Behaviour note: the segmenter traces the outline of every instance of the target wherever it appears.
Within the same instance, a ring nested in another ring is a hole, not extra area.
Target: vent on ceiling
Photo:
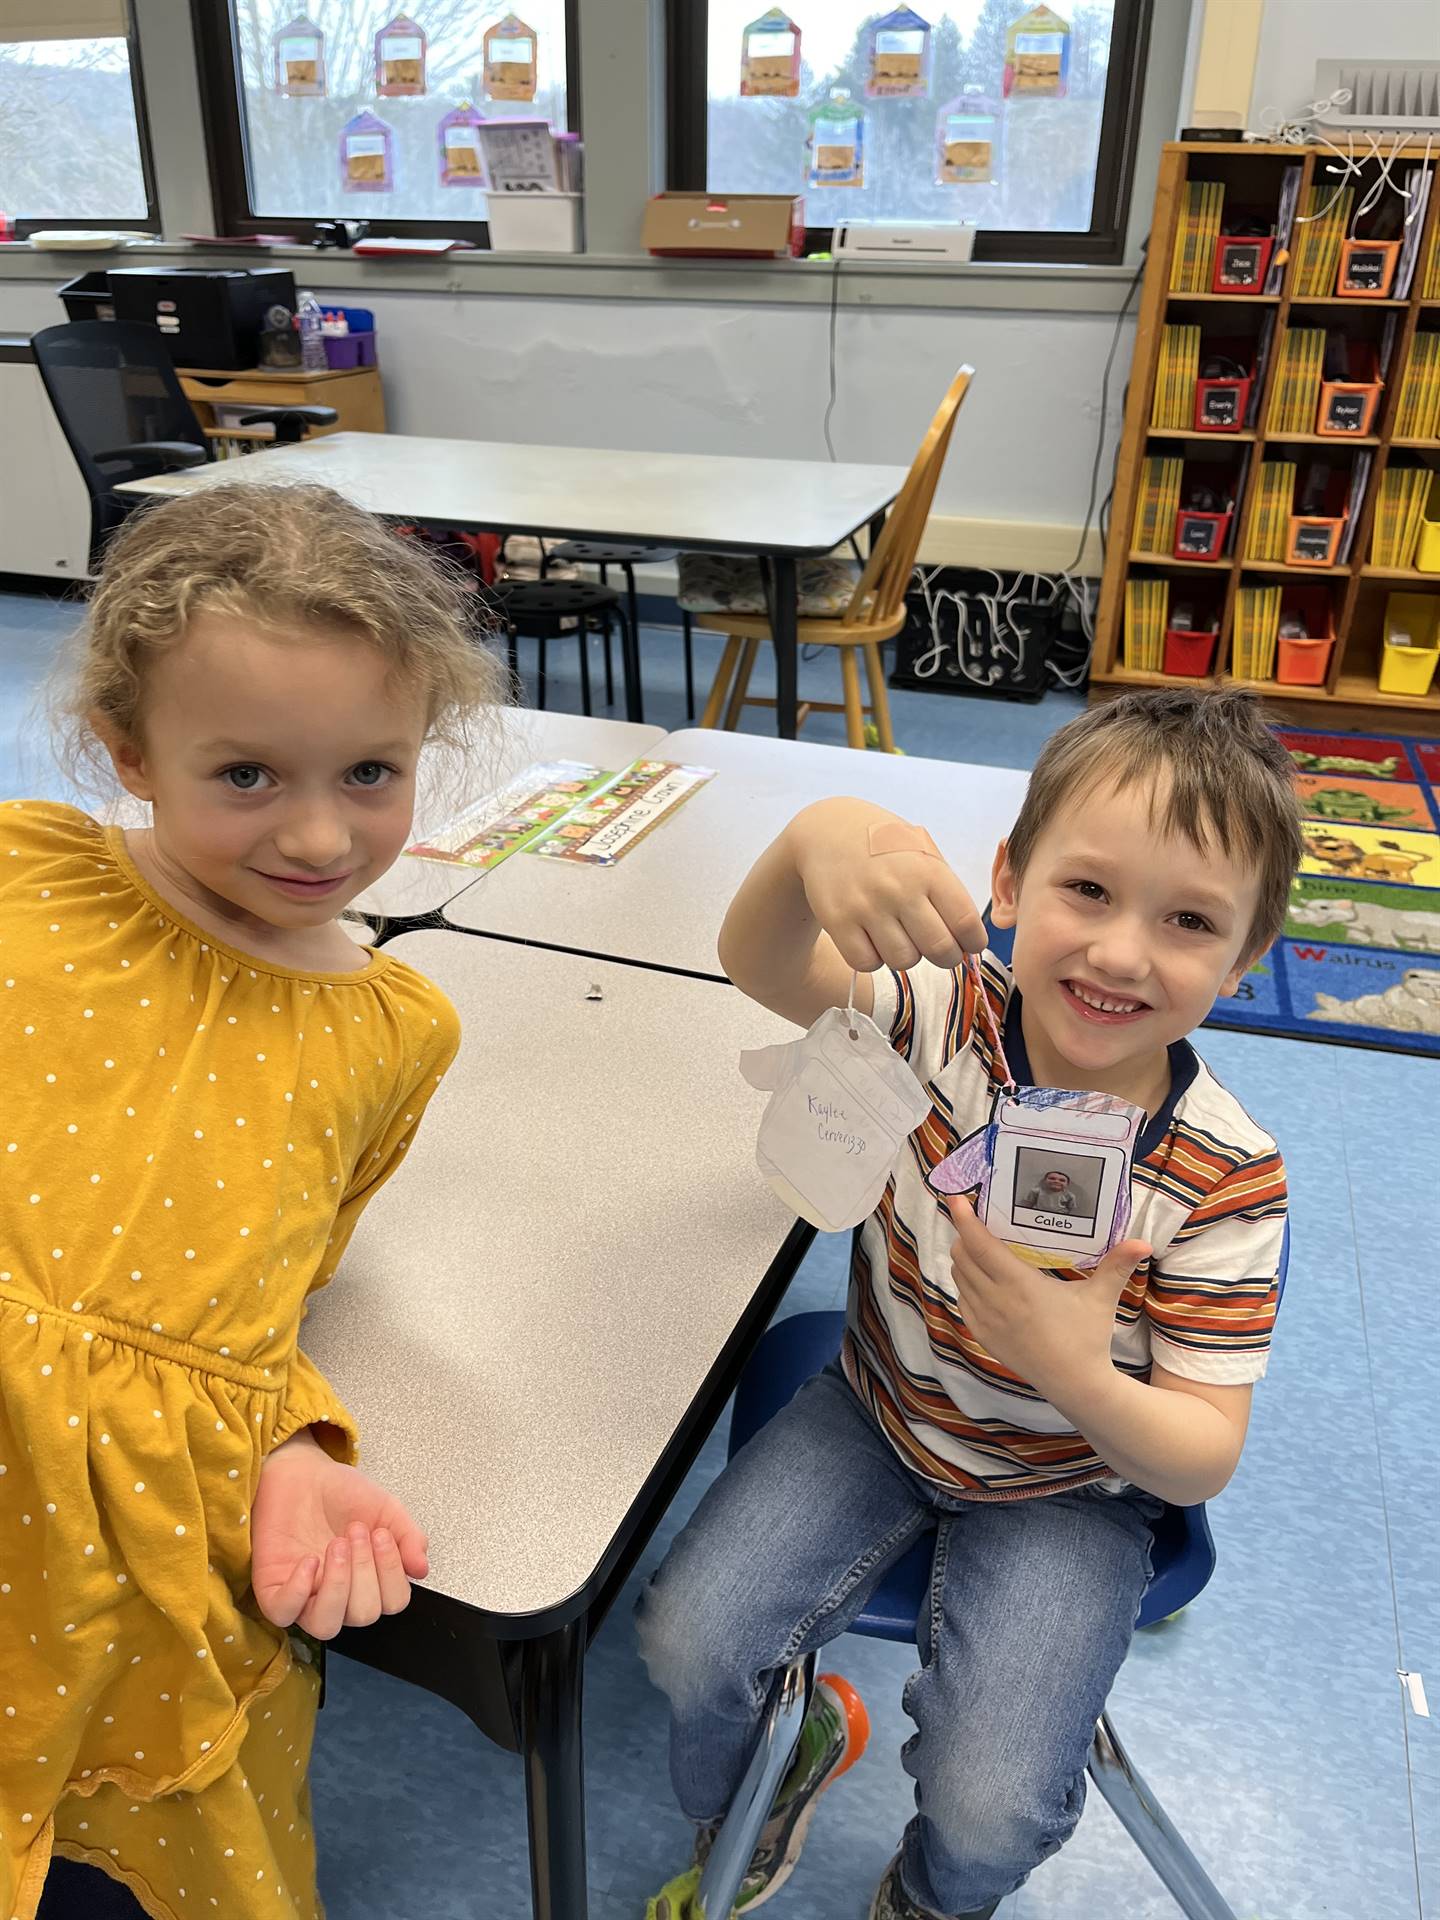
[[[1349,90],[1349,100],[1317,115],[1316,126],[1330,133],[1391,132],[1411,131],[1422,135],[1440,132],[1440,62],[1402,62],[1323,60],[1316,62],[1316,100],[1331,101],[1341,90]]]

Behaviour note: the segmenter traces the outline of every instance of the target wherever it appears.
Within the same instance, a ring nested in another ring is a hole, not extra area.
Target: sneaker
[[[829,1674],[818,1677],[794,1757],[761,1834],[732,1911],[749,1915],[782,1888],[797,1864],[821,1794],[858,1761],[869,1739],[868,1715],[856,1690],[839,1675]],[[702,1870],[720,1827],[703,1827],[697,1837],[695,1865]],[[669,1920],[662,1912],[655,1920]]]
[[[901,1857],[898,1852],[891,1862],[876,1892],[870,1909],[869,1920],[935,1920],[934,1916],[915,1904],[904,1891],[900,1871]],[[955,1920],[991,1920],[1000,1905],[998,1900],[966,1915],[955,1916]]]
[[[645,1920],[692,1920],[694,1900],[699,1891],[700,1869],[693,1865],[686,1872],[670,1882],[646,1904]]]

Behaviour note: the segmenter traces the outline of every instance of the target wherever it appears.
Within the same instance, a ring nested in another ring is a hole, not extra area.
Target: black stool
[[[586,716],[593,715],[587,638],[597,622],[608,649],[611,615],[622,623],[622,653],[628,653],[631,629],[617,590],[589,581],[503,581],[492,589],[494,601],[506,628],[510,671],[518,676],[517,638],[530,637],[537,641],[538,707],[546,706],[546,642],[563,634],[566,622],[575,622],[579,649],[582,709]]]
[[[548,549],[542,562],[542,573],[549,562],[590,565],[598,567],[601,585],[608,584],[609,566],[619,567],[625,578],[628,614],[638,653],[639,618],[635,574],[635,565],[672,562],[678,558],[678,550],[641,543],[577,540],[563,542]],[[695,712],[692,624],[689,612],[681,608],[687,716],[693,723]],[[611,655],[607,631],[605,653],[607,704],[613,705],[614,695]]]

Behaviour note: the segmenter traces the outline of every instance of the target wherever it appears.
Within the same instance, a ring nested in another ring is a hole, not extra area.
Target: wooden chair
[[[930,425],[904,485],[881,531],[844,613],[830,617],[801,617],[797,624],[797,644],[839,648],[844,702],[806,701],[797,710],[801,725],[810,711],[844,712],[849,747],[865,747],[865,713],[872,713],[882,751],[895,752],[880,645],[900,631],[906,618],[905,595],[959,408],[975,371],[966,364],[955,375]],[[748,686],[761,643],[772,638],[767,617],[722,611],[693,615],[695,626],[727,635],[725,649],[699,725],[715,728],[724,709],[724,728],[734,731],[744,706],[774,706],[773,700],[748,696]],[[857,654],[864,654],[870,699],[868,707],[862,700]]]

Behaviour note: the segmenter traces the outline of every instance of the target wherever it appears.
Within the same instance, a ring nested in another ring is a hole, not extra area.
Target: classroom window
[[[5,0],[0,6],[0,210],[16,221],[22,235],[36,227],[114,223],[149,231],[156,227],[143,142],[143,115],[133,67],[124,0]]]
[[[547,120],[558,131],[569,126],[574,0],[429,0],[410,9],[395,0],[227,0],[193,0],[217,204],[226,231],[278,230],[303,233],[315,219],[365,219],[389,233],[424,225],[462,236],[484,231],[485,196],[465,155],[464,123],[475,116]]]
[[[1151,0],[1086,0],[1039,9],[1019,0],[950,0],[943,6],[864,7],[851,0],[797,0],[772,10],[753,0],[671,0],[670,184],[723,192],[803,193],[810,245],[823,245],[837,223],[974,223],[977,258],[1105,261],[1121,258]]]

